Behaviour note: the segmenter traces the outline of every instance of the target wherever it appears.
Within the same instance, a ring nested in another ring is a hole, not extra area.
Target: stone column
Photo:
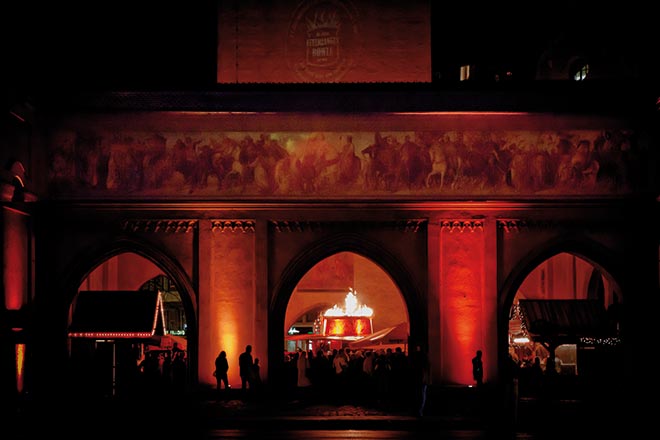
[[[229,364],[229,382],[232,387],[240,386],[238,358],[248,344],[253,346],[253,356],[261,358],[267,347],[262,347],[256,339],[255,328],[257,324],[256,314],[255,237],[255,222],[251,220],[223,220],[211,220],[209,258],[207,303],[201,299],[203,290],[200,285],[200,383],[215,383],[212,373],[214,369],[214,359],[221,350],[226,351]]]
[[[486,253],[484,225],[482,220],[446,220],[441,223],[439,271],[441,343],[443,383],[467,385],[473,384],[471,360],[478,349],[484,352],[484,364],[489,367],[496,359],[490,360],[491,353],[496,353],[496,347],[490,347],[491,339],[486,333],[496,326],[496,311],[487,307],[492,303],[488,298],[486,286],[485,265]],[[484,381],[488,381],[494,372],[485,370]]]

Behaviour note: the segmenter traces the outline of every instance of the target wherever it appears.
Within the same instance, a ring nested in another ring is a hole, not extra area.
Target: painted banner
[[[405,2],[393,2],[378,0],[284,0],[276,2],[265,2],[253,0],[220,1],[218,28],[217,83],[360,83],[383,82],[431,82],[431,20],[429,0],[409,0]]]

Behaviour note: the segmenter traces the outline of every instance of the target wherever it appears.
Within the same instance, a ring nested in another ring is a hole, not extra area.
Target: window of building
[[[573,80],[577,81],[581,81],[587,79],[589,72],[589,64],[583,61],[579,61],[574,64],[574,68],[571,71],[571,76]]]

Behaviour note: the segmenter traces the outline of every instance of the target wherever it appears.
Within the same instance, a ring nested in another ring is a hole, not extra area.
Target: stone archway
[[[346,301],[349,295],[356,301],[355,307],[361,306],[360,313],[369,312],[367,326],[360,328],[364,331],[373,333],[405,323],[407,329],[409,322],[408,310],[399,290],[387,273],[371,260],[352,252],[340,252],[322,260],[303,276],[291,296],[287,309],[284,332],[288,331],[293,323],[293,318],[300,316],[305,312],[314,311],[315,316],[305,316],[308,335],[310,325],[315,324],[312,339],[303,340],[304,334],[294,335],[287,335],[291,342],[301,341],[318,350],[322,344],[326,346],[326,352],[331,346],[352,345],[350,339],[359,335],[348,335],[346,341],[325,341],[321,338],[324,328],[323,324],[325,312],[332,308],[335,315],[346,309]],[[407,350],[407,337],[401,349]],[[298,320],[298,325],[306,325]],[[300,345],[287,343],[287,346]]]
[[[604,318],[606,308],[621,295],[620,282],[608,269],[613,267],[614,255],[599,244],[590,240],[573,237],[564,240],[560,237],[534,249],[520,261],[505,285],[507,290],[502,290],[500,298],[504,295],[506,305],[501,312],[502,322],[507,324],[505,331],[499,326],[506,338],[499,338],[499,363],[501,372],[511,372],[506,364],[509,353],[518,362],[518,349],[511,353],[510,328],[511,313],[515,314],[514,319],[520,319],[518,312],[513,313],[518,296],[535,301],[570,301],[575,303],[600,300],[590,297],[594,282],[594,272],[603,277],[605,286],[604,303],[599,304],[603,312],[600,316]],[[594,340],[593,343],[601,347],[585,347],[590,350],[580,350],[581,341],[567,345],[559,342],[550,344],[546,347],[550,352],[543,351],[550,361],[548,365],[552,372],[552,376],[562,376],[553,380],[552,392],[558,397],[569,390],[575,394],[605,378],[600,372],[595,379],[583,371],[593,370],[593,366],[583,368],[582,378],[578,380],[577,375],[580,353],[593,353],[599,351],[606,355],[590,356],[581,355],[588,364],[606,359],[610,360],[608,367],[620,362],[615,358],[622,353],[621,346],[614,346],[611,340]],[[531,372],[527,370],[520,370],[520,392],[525,395],[539,391],[539,377],[530,386],[529,380]],[[623,382],[622,362],[620,367],[606,368],[612,376],[607,380],[612,382],[612,386]],[[560,371],[556,364],[557,354],[555,349],[562,346],[564,355],[570,358],[569,365],[564,365]],[[557,266],[554,270],[561,273],[559,278],[550,279],[553,265]],[[500,380],[506,382],[510,378],[500,375]],[[539,287],[539,293],[533,290],[536,283]],[[569,386],[562,387],[561,384],[571,382]],[[575,398],[575,395],[565,396],[565,398]],[[551,291],[543,291],[552,285]],[[523,365],[532,368],[532,363]],[[532,358],[539,355],[534,351]],[[548,374],[545,368],[543,375]]]
[[[422,305],[426,302],[421,300],[423,293],[419,289],[404,265],[386,248],[376,241],[356,232],[341,232],[328,235],[316,241],[312,242],[288,263],[272,293],[272,299],[269,310],[270,319],[268,328],[269,354],[273,383],[276,387],[283,376],[282,368],[283,364],[282,348],[284,344],[283,331],[287,306],[294,290],[303,277],[311,268],[324,259],[339,252],[352,252],[370,260],[388,274],[401,293],[408,312],[410,323],[410,339],[425,345],[428,333],[427,328],[428,324],[426,311]]]
[[[140,272],[123,280],[118,279],[109,290],[139,290],[142,284],[158,274],[162,274],[176,283],[185,315],[188,332],[188,337],[186,345],[187,355],[187,368],[185,382],[191,386],[197,383],[197,365],[198,339],[196,309],[196,296],[191,283],[185,272],[175,260],[162,251],[150,244],[146,244],[133,238],[122,237],[114,241],[98,245],[85,251],[83,255],[79,255],[72,267],[66,281],[69,310],[69,321],[71,317],[71,306],[80,288],[92,290],[105,290],[102,282],[95,281],[90,282],[90,278],[97,271],[110,261],[125,256],[132,256],[128,265],[134,271]],[[140,260],[145,264],[134,264]]]

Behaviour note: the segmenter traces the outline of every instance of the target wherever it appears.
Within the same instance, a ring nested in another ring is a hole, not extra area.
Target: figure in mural
[[[398,177],[397,173],[400,155],[400,146],[398,141],[392,136],[383,136],[377,131],[374,136],[374,143],[361,150],[361,153],[368,158],[368,168],[365,177],[365,183],[368,188],[376,190],[379,189],[391,192],[396,191],[398,184]]]
[[[431,171],[427,176],[427,187],[431,187],[438,191],[446,192],[455,190],[466,186],[466,182],[463,181],[464,157],[468,152],[462,137],[453,142],[448,132],[437,136],[430,146],[429,151],[432,164]],[[460,151],[459,146],[466,149]]]
[[[483,384],[483,368],[482,351],[477,349],[476,354],[472,359],[472,375],[477,387],[480,388]]]
[[[355,155],[355,147],[353,143],[353,136],[348,135],[339,155],[337,183],[344,187],[349,188],[357,181],[360,176],[361,168],[361,162],[358,156]]]
[[[257,157],[250,165],[254,170],[254,182],[256,187],[260,193],[268,195],[274,194],[277,190],[276,171],[277,163],[285,158],[288,154],[286,150],[275,140],[271,139],[269,135],[261,134],[259,139],[255,144],[257,152]]]
[[[174,197],[191,194],[213,197],[275,196],[282,197],[368,197],[394,194],[412,198],[442,195],[457,196],[504,196],[618,195],[636,190],[648,183],[647,173],[643,172],[639,147],[635,149],[633,133],[625,130],[525,131],[478,131],[358,132],[341,134],[330,132],[255,133],[251,132],[182,133],[116,132],[103,134],[87,130],[54,134],[50,154],[50,189],[55,196],[152,196]]]
[[[412,141],[409,135],[405,135],[404,141],[400,148],[401,155],[399,167],[398,181],[406,184],[407,190],[418,190],[424,187],[426,183],[426,178],[431,169],[431,159],[420,142],[419,138],[414,141]]]

